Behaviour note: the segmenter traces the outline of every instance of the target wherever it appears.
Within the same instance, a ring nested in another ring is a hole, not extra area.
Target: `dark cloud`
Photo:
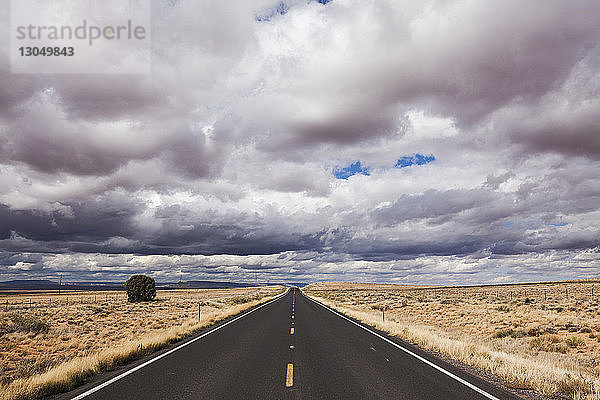
[[[153,2],[152,67],[151,75],[19,75],[8,72],[8,40],[0,49],[0,141],[0,275],[48,277],[57,271],[94,280],[126,275],[132,271],[148,271],[167,280],[179,273],[197,277],[248,279],[255,271],[278,279],[353,279],[432,282],[448,278],[450,283],[520,280],[533,276],[581,277],[599,273],[600,172],[600,86],[599,69],[600,3],[553,1],[429,2],[364,1],[316,2],[291,1],[283,13],[272,0],[240,2]],[[369,172],[336,179],[331,172],[359,161]],[[276,7],[268,21],[256,22],[256,16]],[[431,155],[435,162],[422,162],[409,155]],[[0,17],[8,22],[6,9]]]

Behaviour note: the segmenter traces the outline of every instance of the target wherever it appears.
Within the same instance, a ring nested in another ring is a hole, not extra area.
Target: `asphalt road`
[[[297,289],[291,289],[286,295],[155,361],[148,364],[92,393],[88,391],[100,385],[102,380],[59,397],[95,399],[358,399],[512,399],[516,397],[428,355],[412,346],[393,340],[416,355],[410,354],[307,298]],[[120,372],[103,378],[107,380],[118,376]],[[435,363],[439,368],[429,365],[427,361]],[[468,386],[470,384],[477,388],[481,393]]]

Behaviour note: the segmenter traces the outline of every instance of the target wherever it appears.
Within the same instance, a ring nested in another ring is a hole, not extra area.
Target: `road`
[[[512,399],[516,397],[428,355],[412,346],[393,339],[411,354],[309,299],[298,289],[291,289],[286,295],[192,342],[187,345],[141,367],[125,376],[118,372],[104,378],[113,382],[96,391],[101,382],[92,383],[57,398],[114,399],[371,399]]]

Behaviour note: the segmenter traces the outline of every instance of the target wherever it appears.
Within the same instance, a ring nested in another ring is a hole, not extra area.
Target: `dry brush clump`
[[[0,336],[8,333],[21,332],[37,334],[42,333],[48,333],[49,329],[49,324],[35,316],[24,314],[12,313],[8,315],[8,322],[5,320],[0,323]]]
[[[598,303],[599,282],[555,282],[545,284],[455,288],[420,288],[396,286],[375,289],[354,284],[353,290],[345,290],[342,284],[334,288],[311,285],[304,289],[306,293],[349,315],[420,346],[492,373],[502,378],[510,385],[521,388],[530,388],[551,397],[589,399],[600,399],[600,361],[597,356],[600,352],[600,327]],[[381,308],[385,306],[386,321],[382,322]]]
[[[51,321],[48,331],[39,333],[19,331],[0,335],[0,357],[4,379],[0,384],[0,399],[5,400],[38,398],[72,389],[94,374],[108,370],[131,360],[151,353],[211,325],[220,320],[236,314],[269,300],[283,291],[282,287],[265,288],[215,289],[161,292],[157,301],[146,303],[128,303],[124,298],[114,303],[80,304],[67,307],[44,308],[20,311],[28,318],[44,318]],[[202,306],[202,322],[197,321],[197,306],[200,302]],[[232,304],[231,298],[247,297],[248,301]],[[12,313],[0,313],[0,320],[8,322]],[[30,365],[27,370],[19,370],[19,365]]]

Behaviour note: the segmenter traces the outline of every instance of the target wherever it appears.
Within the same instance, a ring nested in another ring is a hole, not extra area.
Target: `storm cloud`
[[[251,280],[256,272],[263,281],[346,280],[453,284],[592,277],[600,275],[600,23],[600,3],[593,1],[394,1],[376,0],[200,2],[152,0],[152,74],[146,75],[10,74],[8,40],[0,43],[0,279],[54,278],[58,272],[79,280],[117,280],[140,270],[167,281],[183,275],[188,279]],[[0,15],[4,33],[10,21],[7,8]],[[355,164],[364,172],[339,174]]]

